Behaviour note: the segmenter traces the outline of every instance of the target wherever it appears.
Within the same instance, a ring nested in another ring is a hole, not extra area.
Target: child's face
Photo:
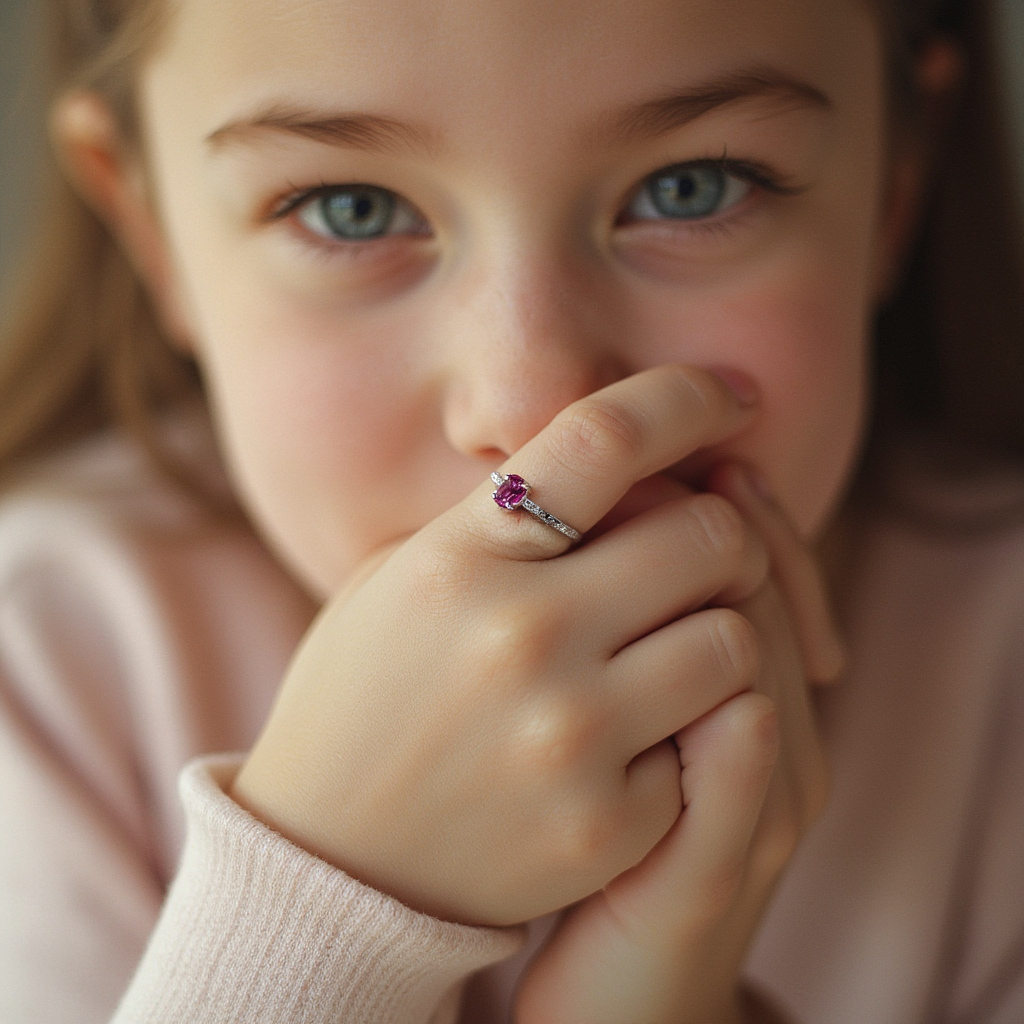
[[[143,103],[159,210],[179,277],[177,292],[208,380],[229,462],[244,501],[280,552],[314,589],[325,595],[370,551],[415,530],[468,493],[566,404],[618,377],[669,360],[743,371],[760,386],[763,409],[749,429],[708,457],[739,456],[755,464],[807,534],[821,527],[852,463],[863,419],[867,327],[884,265],[882,49],[868,4],[854,0],[211,0],[184,0],[143,81]],[[676,474],[692,481],[701,468],[693,461]]]

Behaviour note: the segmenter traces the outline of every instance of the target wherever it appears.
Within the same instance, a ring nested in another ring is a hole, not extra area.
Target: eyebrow
[[[205,140],[212,149],[219,149],[230,144],[251,141],[265,134],[289,134],[331,145],[340,145],[372,152],[394,152],[404,149],[428,152],[433,141],[431,133],[424,127],[379,115],[359,113],[320,114],[300,109],[274,105],[252,115],[229,122],[209,134]]]
[[[832,102],[826,94],[816,87],[771,68],[759,68],[752,71],[726,76],[698,86],[674,92],[662,97],[627,108],[602,124],[603,129],[622,142],[632,142],[654,138],[690,123],[713,110],[732,103],[755,100],[771,101],[782,110],[807,108],[828,112],[834,108]]]
[[[656,137],[683,126],[717,108],[731,103],[759,99],[772,101],[782,109],[807,108],[830,111],[833,105],[828,96],[816,87],[771,68],[760,68],[753,71],[731,75],[629,107],[599,124],[597,134],[608,134],[622,142],[633,142]],[[393,153],[402,149],[418,152],[431,152],[435,140],[433,134],[423,126],[380,115],[361,113],[332,113],[326,114],[275,104],[252,115],[228,122],[205,137],[207,144],[215,150],[228,145],[247,142],[266,134],[288,134],[330,145],[340,145],[371,152]]]

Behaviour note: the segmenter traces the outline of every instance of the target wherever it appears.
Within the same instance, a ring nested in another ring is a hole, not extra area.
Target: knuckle
[[[538,676],[551,661],[563,631],[559,609],[550,607],[539,598],[534,600],[510,599],[480,614],[477,629],[479,643],[477,661],[482,678],[509,683],[513,679],[527,681]]]
[[[748,619],[732,608],[714,609],[709,615],[710,623],[710,634],[718,664],[724,673],[744,683],[753,683],[758,675],[760,667],[760,645],[756,631]]]
[[[578,775],[579,765],[593,746],[597,727],[593,719],[573,702],[559,695],[547,693],[531,701],[529,710],[522,716],[517,736],[518,758],[527,772],[547,778],[564,779],[566,774]]]
[[[640,417],[625,405],[605,396],[592,396],[570,407],[557,421],[553,439],[553,454],[576,473],[586,473],[586,467],[593,467],[596,476],[600,479],[608,465],[638,459],[644,450],[647,431]]]

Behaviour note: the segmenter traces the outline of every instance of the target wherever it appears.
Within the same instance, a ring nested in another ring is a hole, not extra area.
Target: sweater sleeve
[[[224,793],[240,764],[238,756],[200,759],[186,767],[180,783],[189,828],[182,862],[140,965],[114,1019],[114,1024],[282,1022],[368,1024],[443,1024],[455,1021],[461,983],[472,973],[515,953],[525,938],[525,930],[478,928],[443,922],[413,911],[293,845],[235,804]]]
[[[211,750],[244,750],[258,730],[288,656],[305,626],[310,609],[253,537],[235,528],[215,526],[111,456],[111,467],[79,468],[83,480],[36,478],[0,497],[0,1019],[6,1024],[95,1024],[116,1019],[196,1022],[317,1020],[450,1022],[456,1016],[461,977],[514,949],[516,935],[468,929],[420,917],[294,847],[247,816],[218,789],[219,769],[196,766],[183,776],[189,840],[181,863],[184,824],[175,787],[182,765]]]
[[[75,532],[65,515],[50,530],[46,510],[33,503],[20,510],[0,509],[0,942],[0,1018],[7,1024],[43,1021],[94,1024],[108,1019],[135,967],[162,902],[166,882],[147,808],[148,786],[135,753],[132,707],[122,686],[120,648],[110,630],[102,599],[79,570],[81,560],[65,559],[61,548]]]

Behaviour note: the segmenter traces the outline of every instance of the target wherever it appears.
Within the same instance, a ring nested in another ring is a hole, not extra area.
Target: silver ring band
[[[491,479],[498,487],[491,495],[497,505],[510,512],[520,508],[528,512],[548,526],[558,531],[575,543],[582,539],[580,533],[539,506],[527,497],[530,487],[523,478],[515,474],[504,475],[492,471]]]

